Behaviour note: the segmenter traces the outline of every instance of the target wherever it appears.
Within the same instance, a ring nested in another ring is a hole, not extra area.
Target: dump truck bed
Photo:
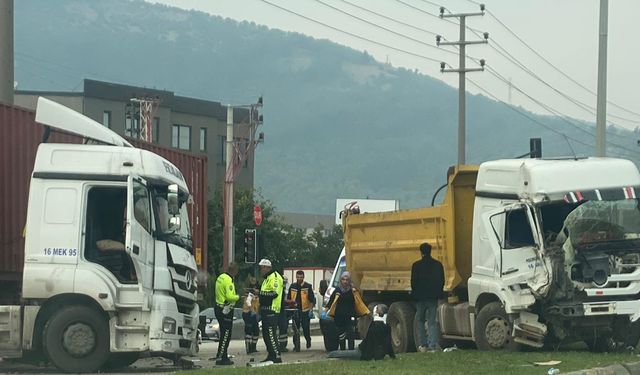
[[[365,292],[405,292],[411,290],[410,278],[412,264],[420,258],[419,247],[421,243],[428,242],[433,246],[432,255],[443,264],[445,272],[445,291],[451,291],[459,286],[465,286],[471,271],[471,254],[473,207],[478,166],[458,166],[448,169],[448,187],[443,204],[438,206],[389,212],[361,214],[348,214],[343,220],[347,265],[347,269],[351,271],[354,282]]]

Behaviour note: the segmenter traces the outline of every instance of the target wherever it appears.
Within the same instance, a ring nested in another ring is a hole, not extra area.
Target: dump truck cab
[[[600,341],[622,334],[606,327],[624,326],[640,317],[640,301],[636,298],[640,285],[640,211],[635,192],[640,185],[640,176],[635,165],[627,160],[604,158],[573,158],[561,160],[526,159],[522,160],[501,160],[483,163],[478,172],[475,196],[473,230],[472,274],[468,282],[469,301],[472,313],[478,314],[489,303],[498,301],[513,320],[510,333],[515,343],[541,347],[546,338],[566,339],[571,336]],[[476,335],[483,332],[479,326]],[[600,332],[596,338],[591,332]]]

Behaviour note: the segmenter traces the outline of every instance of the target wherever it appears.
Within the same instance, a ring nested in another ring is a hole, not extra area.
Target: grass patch
[[[184,375],[190,375],[214,373],[219,374],[262,374],[266,375],[307,374],[319,375],[323,374],[332,375],[340,374],[359,375],[371,375],[384,372],[391,375],[408,374],[516,374],[520,375],[533,374],[545,374],[550,366],[534,366],[532,362],[542,362],[552,360],[562,361],[560,365],[553,366],[564,372],[596,367],[601,367],[617,363],[640,362],[640,356],[634,353],[624,354],[611,354],[607,353],[597,354],[585,351],[543,352],[483,352],[475,350],[459,350],[454,352],[444,353],[409,353],[399,355],[397,360],[371,361],[367,362],[363,361],[334,360],[302,364],[278,365],[256,368],[218,368],[185,372],[179,374]]]

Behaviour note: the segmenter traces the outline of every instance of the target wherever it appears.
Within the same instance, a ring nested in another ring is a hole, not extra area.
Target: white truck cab
[[[196,275],[197,271],[187,213],[189,191],[182,174],[172,163],[151,152],[134,148],[124,139],[105,127],[59,104],[40,97],[36,114],[36,122],[83,136],[95,144],[41,144],[38,149],[31,179],[25,236],[25,252],[21,306],[0,306],[0,334],[5,334],[10,340],[0,343],[0,357],[24,357],[28,354],[42,355],[62,370],[72,372],[92,372],[104,368],[125,366],[133,362],[144,352],[175,358],[195,354],[198,315]]]
[[[545,342],[582,338],[592,349],[607,350],[611,343],[622,342],[640,316],[640,209],[636,194],[640,194],[640,175],[635,165],[629,160],[605,158],[550,160],[535,159],[501,160],[483,163],[478,171],[473,218],[472,272],[467,284],[476,344],[485,349],[504,347],[505,341],[539,347]],[[504,311],[481,312],[492,301],[502,305]],[[506,312],[513,324],[503,325],[503,330],[497,329]]]

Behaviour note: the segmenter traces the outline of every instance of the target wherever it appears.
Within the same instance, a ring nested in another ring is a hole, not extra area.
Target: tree
[[[254,266],[244,264],[244,257],[243,250],[245,229],[251,229],[256,228],[253,217],[253,211],[256,204],[261,205],[263,221],[257,229],[258,258],[269,258],[276,269],[297,265],[319,264],[314,260],[315,245],[312,246],[302,230],[283,223],[280,218],[274,215],[274,207],[270,200],[265,199],[256,191],[245,189],[236,189],[234,196],[235,260],[240,266],[240,279],[245,278],[247,273],[254,273]],[[208,256],[208,273],[218,273],[222,268],[223,258],[224,220],[221,190],[217,190],[214,199],[209,201]],[[323,248],[330,245],[325,245],[326,240],[320,240]],[[335,263],[336,255],[331,265]]]
[[[337,260],[344,245],[342,225],[335,225],[327,232],[323,225],[318,225],[308,237],[310,245],[312,246],[312,251],[310,252],[309,263],[319,267],[333,267]]]

